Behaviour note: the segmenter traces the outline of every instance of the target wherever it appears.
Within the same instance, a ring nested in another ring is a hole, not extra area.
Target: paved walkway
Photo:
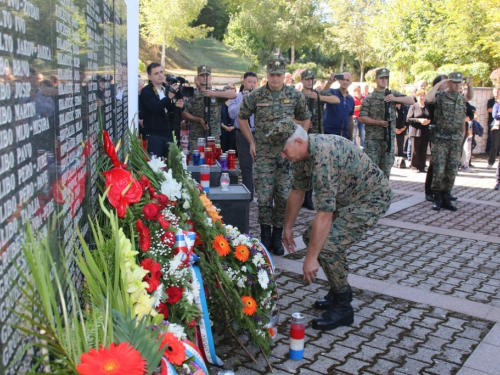
[[[269,359],[276,374],[423,374],[500,375],[500,231],[496,229],[500,222],[500,192],[491,190],[495,184],[495,169],[486,169],[486,159],[477,157],[473,161],[477,173],[459,173],[453,193],[459,197],[457,212],[431,210],[431,204],[423,199],[425,174],[415,173],[408,169],[393,169],[391,177],[394,199],[389,211],[361,241],[349,250],[350,280],[354,293],[355,323],[351,326],[323,332],[306,327],[305,359],[298,361],[288,360],[288,333],[291,313],[302,312],[309,321],[319,314],[312,306],[315,300],[324,296],[327,289],[326,278],[321,271],[316,283],[309,285],[303,281],[301,272],[305,249],[300,234],[314,218],[314,212],[302,209],[295,230],[297,242],[302,244],[301,251],[275,258],[279,276],[281,318],[276,344]],[[255,348],[249,347],[258,362],[254,364],[233,339],[219,338],[218,353],[225,362],[224,368],[231,369],[237,374],[271,374],[261,353]],[[258,237],[257,208],[255,203],[251,203],[250,232]]]

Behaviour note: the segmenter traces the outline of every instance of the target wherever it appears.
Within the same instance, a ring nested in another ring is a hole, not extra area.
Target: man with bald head
[[[353,130],[354,126],[354,117],[353,119],[355,105],[354,98],[349,94],[348,89],[351,84],[351,74],[347,72],[337,76],[334,72],[329,78],[325,90],[329,89],[332,83],[338,80],[340,85],[339,89],[330,89],[329,93],[335,96],[339,99],[339,103],[335,104],[326,103],[323,121],[325,134],[330,134],[339,135],[352,141]]]

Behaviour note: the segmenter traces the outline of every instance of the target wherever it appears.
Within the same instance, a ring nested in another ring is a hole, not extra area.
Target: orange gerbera
[[[235,247],[235,258],[242,262],[246,262],[248,260],[249,256],[249,251],[246,245],[239,245]]]
[[[163,335],[161,344],[160,348],[163,348],[164,352],[163,356],[164,355],[169,362],[178,366],[182,366],[182,365],[186,358],[185,348],[181,341],[179,341],[175,335],[169,332],[165,332]]]
[[[243,302],[245,306],[243,309],[244,314],[250,316],[254,314],[256,312],[257,308],[257,304],[255,300],[252,297],[248,296],[245,296],[241,297]]]
[[[92,349],[87,353],[81,354],[81,362],[76,369],[80,375],[143,375],[146,371],[146,360],[142,358],[140,353],[136,350],[128,343],[121,343],[117,345],[113,343],[107,348],[99,348],[99,350]]]
[[[223,235],[217,235],[213,241],[212,240],[212,245],[221,257],[226,256],[230,253],[230,248],[229,244]]]

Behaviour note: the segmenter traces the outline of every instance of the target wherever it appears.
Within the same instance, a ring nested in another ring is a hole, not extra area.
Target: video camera
[[[184,77],[179,76],[175,77],[175,76],[171,74],[167,74],[166,76],[166,80],[169,86],[169,90],[174,93],[175,93],[174,99],[182,99],[185,97],[193,97],[194,95],[194,88],[192,87],[186,86],[182,86],[188,83],[188,79],[187,81]],[[174,84],[179,84],[179,86],[178,90],[174,90],[171,86]]]

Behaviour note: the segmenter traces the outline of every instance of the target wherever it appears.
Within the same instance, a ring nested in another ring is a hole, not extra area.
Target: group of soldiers
[[[304,279],[311,283],[315,280],[319,267],[322,266],[331,287],[326,297],[315,302],[315,308],[326,311],[312,322],[313,329],[328,330],[353,323],[352,292],[347,279],[348,272],[347,251],[355,243],[382,217],[389,207],[392,195],[388,179],[394,160],[394,145],[397,104],[412,105],[416,100],[395,90],[387,91],[390,70],[383,68],[376,71],[376,88],[362,103],[359,120],[366,125],[366,137],[364,150],[342,136],[322,134],[322,110],[325,103],[338,104],[339,100],[325,91],[312,91],[313,70],[305,70],[301,76],[304,88],[302,92],[285,84],[286,62],[281,58],[274,58],[267,62],[267,84],[244,94],[237,117],[240,131],[248,143],[248,150],[254,163],[255,183],[262,243],[276,255],[284,255],[283,243],[289,252],[295,252],[293,227],[306,194],[314,192],[317,213],[311,225],[304,234],[307,250],[303,268]],[[465,116],[465,97],[458,92],[464,79],[461,73],[451,73],[448,78],[433,87],[427,94],[426,100],[435,106],[435,127],[432,152],[434,203],[440,207],[442,199],[448,201],[457,174]],[[183,114],[184,118],[192,123],[190,140],[194,141],[206,127],[199,104],[204,96],[225,100],[231,97],[212,90],[207,90],[200,84],[201,90],[185,104],[188,108]],[[206,84],[211,77],[207,67],[199,67],[197,81]],[[212,134],[220,133],[220,121],[214,123]],[[472,97],[472,82],[468,80],[468,98]],[[252,130],[249,122],[252,117]]]

